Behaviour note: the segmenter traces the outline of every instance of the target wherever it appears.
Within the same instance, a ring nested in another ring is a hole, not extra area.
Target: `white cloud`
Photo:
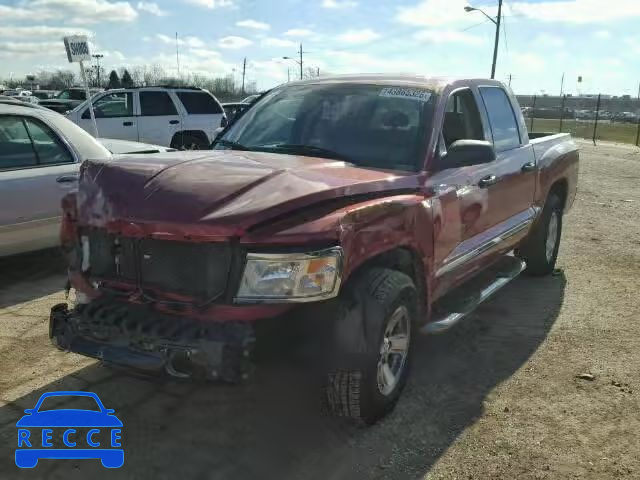
[[[123,1],[112,2],[104,0],[31,0],[24,3],[25,8],[30,8],[33,12],[32,18],[42,18],[42,14],[47,18],[57,18],[72,22],[87,24],[88,23],[111,22],[130,22],[135,20],[138,16],[137,11],[133,8],[129,2]]]
[[[609,31],[607,30],[599,30],[594,33],[594,37],[600,39],[607,39],[611,37],[611,35]]]
[[[153,2],[148,2],[140,1],[137,5],[137,9],[143,11],[150,13],[157,16],[167,16],[168,12],[160,8],[157,3]]]
[[[414,39],[421,42],[441,44],[442,43],[456,43],[468,45],[478,45],[484,43],[484,39],[482,37],[464,32],[453,30],[424,30],[413,35]]]
[[[243,37],[235,36],[228,36],[220,39],[218,43],[220,48],[229,49],[240,49],[248,46],[252,44],[252,41]]]
[[[303,28],[298,28],[296,29],[292,29],[288,30],[283,34],[286,36],[296,37],[300,38],[305,37],[309,37],[314,35],[314,32],[312,30]]]
[[[210,9],[213,9],[225,7],[229,7],[233,5],[233,0],[183,0],[187,3]]]
[[[216,51],[210,49],[204,48],[192,48],[189,50],[189,54],[198,57],[202,58],[219,57],[220,53]]]
[[[532,53],[527,52],[525,53],[511,52],[511,57],[513,62],[519,70],[533,72],[540,72],[545,68],[546,64],[545,60],[542,56]]]
[[[252,29],[259,30],[268,30],[270,29],[270,25],[266,23],[257,21],[250,19],[246,19],[248,20],[244,20],[236,22],[236,26]]]
[[[448,24],[459,24],[468,23],[470,18],[476,19],[464,11],[464,6],[468,3],[464,0],[424,0],[416,5],[405,7],[399,7],[396,16],[396,20],[404,24],[421,26],[438,27],[442,27]]]
[[[15,56],[17,58],[22,58],[32,56],[41,56],[45,52],[57,52],[60,56],[64,54],[64,47],[62,47],[62,42],[17,42],[9,41],[7,42],[0,42],[0,56],[12,58]]]
[[[368,54],[335,50],[337,51],[328,51],[324,57],[327,64],[326,68],[337,73],[362,72],[399,72],[403,71],[407,72],[415,70],[415,62],[396,59],[385,57],[379,57]]]
[[[517,2],[508,4],[515,15],[520,15],[540,21],[584,24],[589,23],[606,23],[618,20],[626,20],[636,17],[640,17],[640,3],[636,0],[618,0],[605,2],[601,0],[575,0],[553,1],[546,0],[538,3]]]
[[[537,46],[553,48],[559,48],[564,46],[565,42],[563,38],[552,34],[538,34],[533,41],[533,44]]]
[[[340,9],[356,7],[358,4],[358,2],[351,0],[323,0],[321,6],[328,9]]]
[[[0,37],[25,39],[42,38],[49,38],[57,40],[64,36],[71,35],[85,35],[90,37],[93,36],[93,32],[87,29],[78,27],[53,27],[38,25],[40,26],[0,26]]]
[[[55,12],[43,11],[36,16],[35,12],[27,8],[7,6],[8,5],[0,5],[0,17],[3,21],[28,20],[32,20],[35,18],[41,20],[59,17]]]
[[[298,46],[296,43],[290,40],[271,37],[267,37],[262,40],[261,45],[267,47],[293,48]]]
[[[200,39],[200,38],[192,36],[185,37],[178,37],[177,42],[179,46],[185,46],[191,48],[201,48],[205,47],[205,42]],[[172,45],[176,45],[176,37],[170,36],[163,34],[156,34],[154,38],[162,43]],[[153,38],[149,37],[144,37],[143,40],[148,41],[153,41]]]
[[[342,42],[355,44],[362,43],[367,43],[379,38],[380,34],[370,29],[362,29],[358,30],[349,30],[342,34],[337,36],[337,39]]]

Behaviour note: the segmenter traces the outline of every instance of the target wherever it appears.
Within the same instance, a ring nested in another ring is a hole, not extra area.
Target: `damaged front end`
[[[52,307],[50,316],[49,335],[54,345],[61,349],[150,373],[166,373],[174,377],[238,382],[247,378],[252,370],[251,356],[255,340],[253,324],[244,318],[228,318],[218,321],[210,309],[224,302],[230,266],[233,259],[228,245],[180,242],[126,237],[101,229],[77,227],[76,194],[69,194],[63,201],[63,218],[61,232],[61,245],[68,262],[69,286],[75,289],[75,306],[71,307],[64,303]],[[163,290],[182,294],[181,300],[156,298]]]
[[[50,339],[58,348],[149,373],[166,373],[174,377],[238,382],[247,378],[252,368],[250,358],[254,343],[254,331],[252,325],[242,321],[206,323],[158,313],[146,305],[133,305],[108,296],[102,296],[88,304],[81,304],[70,310],[66,304],[58,304],[51,309],[49,331]]]

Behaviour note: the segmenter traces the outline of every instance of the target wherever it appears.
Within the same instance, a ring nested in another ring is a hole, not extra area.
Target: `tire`
[[[190,134],[176,134],[172,143],[171,147],[181,150],[205,150],[209,148],[208,143],[203,140],[200,135]]]
[[[551,193],[546,202],[540,218],[519,252],[519,256],[526,262],[527,266],[525,273],[534,276],[543,276],[552,273],[555,267],[557,257],[561,238],[563,211],[562,202],[558,195]]]
[[[326,379],[325,398],[329,411],[338,416],[353,418],[370,425],[393,409],[406,382],[410,365],[412,339],[417,321],[417,293],[412,279],[404,273],[384,268],[372,268],[357,279],[341,294],[335,326],[334,337],[334,351],[341,353],[338,362],[343,364],[330,369]],[[394,351],[393,338],[398,340]]]

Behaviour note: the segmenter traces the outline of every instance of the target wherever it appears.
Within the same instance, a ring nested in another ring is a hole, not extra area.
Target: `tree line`
[[[107,75],[103,67],[94,66],[86,70],[87,81],[91,87],[108,89],[119,88],[128,88],[136,86],[153,86],[157,85],[172,86],[193,86],[207,89],[222,101],[232,101],[257,92],[256,82],[246,82],[243,92],[241,82],[236,80],[232,74],[221,76],[212,76],[200,74],[185,74],[178,77],[167,73],[161,65],[153,64],[111,70]],[[70,70],[48,71],[42,70],[35,74],[35,80],[27,82],[13,79],[13,81],[0,79],[0,84],[4,84],[9,88],[30,88],[31,83],[38,85],[40,89],[57,90],[82,85],[82,80],[80,75]]]

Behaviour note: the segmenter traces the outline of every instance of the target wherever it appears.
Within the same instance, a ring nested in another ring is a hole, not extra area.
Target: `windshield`
[[[75,409],[93,411],[102,411],[93,397],[89,396],[69,395],[56,395],[44,398],[38,410],[40,412],[64,409]]]
[[[215,145],[216,150],[230,148],[314,156],[341,159],[362,167],[412,171],[421,167],[435,97],[432,91],[420,88],[365,84],[328,83],[287,86],[274,90],[257,103],[231,127]]]

